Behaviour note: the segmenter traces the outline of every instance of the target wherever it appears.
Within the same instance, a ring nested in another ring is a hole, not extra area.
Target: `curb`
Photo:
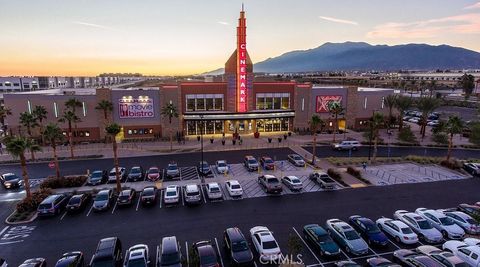
[[[38,216],[36,212],[35,213],[30,219],[22,221],[12,222],[8,222],[9,218],[13,216],[14,213],[15,215],[16,210],[15,210],[5,219],[5,223],[9,225],[16,225],[30,223],[34,221],[37,217]]]

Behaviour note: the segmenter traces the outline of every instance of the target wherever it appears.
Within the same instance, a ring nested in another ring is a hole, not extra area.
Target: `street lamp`
[[[200,173],[201,183],[204,184],[205,182],[203,172],[203,163],[204,159],[203,150],[203,136],[204,120],[203,122],[204,115],[200,115],[201,121],[201,127],[200,131],[201,141],[201,156],[200,169]]]
[[[373,137],[373,123],[375,112],[378,111],[374,109],[373,111],[372,109],[372,116],[370,120],[370,125],[369,142],[368,159],[369,162],[371,158],[372,141]]]

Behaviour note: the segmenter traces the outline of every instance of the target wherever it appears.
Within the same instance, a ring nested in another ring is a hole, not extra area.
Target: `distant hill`
[[[480,69],[480,53],[462,48],[445,45],[434,46],[425,44],[411,44],[391,46],[383,45],[372,45],[362,42],[346,42],[344,43],[326,43],[318,47],[313,49],[288,52],[277,57],[267,59],[254,65],[254,72],[263,72],[274,73],[289,72],[359,70],[398,70],[402,69],[417,70],[450,69]]]

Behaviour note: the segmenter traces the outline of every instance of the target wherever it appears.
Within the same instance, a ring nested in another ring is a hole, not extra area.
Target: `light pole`
[[[204,179],[203,170],[203,163],[204,159],[203,150],[203,136],[204,120],[203,122],[204,115],[200,115],[201,121],[201,127],[200,131],[201,139],[201,156],[200,169],[200,173],[201,183],[203,184],[205,183]]]
[[[369,142],[368,159],[369,162],[371,158],[372,138],[373,140],[373,123],[374,117],[376,110],[374,110],[376,109],[372,110],[372,116],[370,120],[370,125]]]

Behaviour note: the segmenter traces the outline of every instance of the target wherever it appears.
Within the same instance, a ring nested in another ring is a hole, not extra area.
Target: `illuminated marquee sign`
[[[146,96],[140,96],[136,98],[128,97],[124,97],[120,99],[118,104],[119,106],[119,116],[121,119],[142,118],[150,118],[154,117],[154,112],[153,99]]]
[[[316,99],[316,113],[325,113],[329,112],[329,106],[331,102],[341,102],[342,100],[342,96],[317,96]]]
[[[238,53],[238,63],[237,84],[238,106],[238,112],[246,112],[247,110],[247,85],[246,87],[247,81],[247,72],[246,67],[247,69],[246,58],[247,60],[246,44],[242,42],[239,46]]]

